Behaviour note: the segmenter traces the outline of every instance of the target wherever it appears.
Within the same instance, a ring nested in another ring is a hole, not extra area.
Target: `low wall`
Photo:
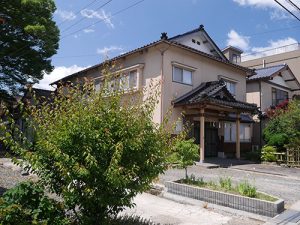
[[[167,182],[165,183],[168,192],[179,195],[192,198],[203,201],[224,206],[233,208],[249,212],[271,217],[273,217],[280,213],[284,210],[284,202],[281,198],[275,202],[270,202],[268,201],[241,196],[207,189],[173,182]]]

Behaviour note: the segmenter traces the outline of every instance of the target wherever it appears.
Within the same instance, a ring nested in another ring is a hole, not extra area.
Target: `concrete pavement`
[[[176,197],[178,201],[170,200],[170,196],[165,196],[165,198],[160,197],[145,193],[139,195],[134,199],[135,207],[131,209],[126,209],[122,214],[132,214],[137,215],[150,220],[154,222],[154,223],[178,225],[219,225],[223,224],[232,225],[259,225],[264,223],[263,221],[255,219],[251,219],[245,216],[233,214],[219,210],[215,210],[211,205],[197,200],[188,203],[181,199],[181,200]]]

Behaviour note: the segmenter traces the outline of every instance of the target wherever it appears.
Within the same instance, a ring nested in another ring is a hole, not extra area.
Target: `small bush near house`
[[[257,193],[256,187],[252,185],[246,180],[238,184],[237,189],[238,191],[241,195],[253,198],[256,197]]]
[[[263,132],[264,138],[268,146],[275,146],[279,151],[286,150],[285,146],[293,142],[293,140],[300,140],[300,100],[293,100],[288,103],[287,107],[275,109],[275,111],[270,118],[268,122],[266,127]]]
[[[171,160],[175,167],[185,169],[185,178],[188,179],[188,172],[187,170],[188,166],[194,165],[195,161],[199,158],[199,146],[194,143],[194,139],[190,139],[188,140],[181,140],[175,144],[174,148],[173,149],[173,154],[170,156]]]
[[[272,146],[265,145],[262,149],[262,153],[261,157],[262,161],[270,162],[274,162],[276,161],[276,157],[275,155],[276,151],[276,147]]]
[[[6,132],[2,138],[11,149],[23,159],[24,165],[39,176],[41,183],[63,199],[66,210],[74,212],[77,224],[105,224],[109,218],[126,208],[133,206],[132,199],[138,194],[148,189],[152,181],[168,167],[167,158],[173,146],[173,142],[168,125],[165,121],[159,126],[152,121],[153,111],[158,103],[157,96],[159,88],[152,84],[148,86],[149,94],[145,98],[143,94],[145,90],[139,92],[127,90],[123,91],[110,85],[120,77],[113,77],[105,73],[101,74],[107,79],[96,93],[93,84],[87,82],[83,85],[77,84],[59,88],[51,103],[47,104],[36,103],[24,108],[25,118],[29,127],[33,130],[35,139],[33,143],[22,135],[14,125],[13,120],[10,127],[2,127]]]
[[[63,205],[59,203],[54,200],[49,198],[45,195],[42,187],[32,182],[24,182],[9,190],[5,192],[0,201],[0,225],[14,225],[21,224],[25,225],[33,224],[66,225],[71,223],[65,216]]]

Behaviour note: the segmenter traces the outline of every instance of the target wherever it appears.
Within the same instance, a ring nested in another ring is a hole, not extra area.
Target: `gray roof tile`
[[[277,65],[275,66],[267,67],[259,69],[256,69],[255,72],[256,74],[252,76],[248,77],[248,80],[254,80],[265,79],[269,78],[273,75],[286,67],[286,65]]]

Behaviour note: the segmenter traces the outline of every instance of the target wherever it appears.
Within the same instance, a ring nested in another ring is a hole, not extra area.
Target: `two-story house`
[[[261,112],[260,117],[256,116],[254,117],[255,123],[253,126],[253,146],[261,147],[263,143],[262,135],[264,127],[265,127],[268,121],[266,114],[267,111],[283,103],[296,97],[300,90],[300,82],[289,65],[290,63],[298,74],[297,65],[299,68],[297,53],[299,56],[299,49],[291,52],[282,53],[264,58],[241,62],[241,57],[242,51],[234,47],[230,46],[223,50],[223,52],[229,60],[240,65],[246,65],[254,69],[253,74],[251,74],[247,77],[246,94],[246,101],[249,103],[253,103],[257,105]],[[286,54],[297,54],[290,57],[286,57]]]
[[[189,121],[193,126],[191,134],[199,145],[201,162],[207,157],[211,156],[234,157],[240,158],[241,153],[251,150],[252,136],[252,118],[248,115],[255,113],[257,108],[255,104],[246,103],[246,78],[253,70],[232,63],[228,60],[201,25],[199,28],[174,37],[168,38],[166,33],[162,33],[161,39],[116,57],[110,60],[123,67],[118,71],[128,77],[119,80],[127,81],[126,87],[137,91],[146,86],[153,80],[160,81],[160,88],[159,101],[154,111],[153,122],[160,124],[168,110],[172,109],[171,123],[177,122],[174,134],[180,132],[184,123]],[[95,80],[96,90],[101,84],[102,70],[105,63],[101,63],[73,74],[54,83],[72,81],[85,77]],[[184,114],[182,121],[177,120]]]

